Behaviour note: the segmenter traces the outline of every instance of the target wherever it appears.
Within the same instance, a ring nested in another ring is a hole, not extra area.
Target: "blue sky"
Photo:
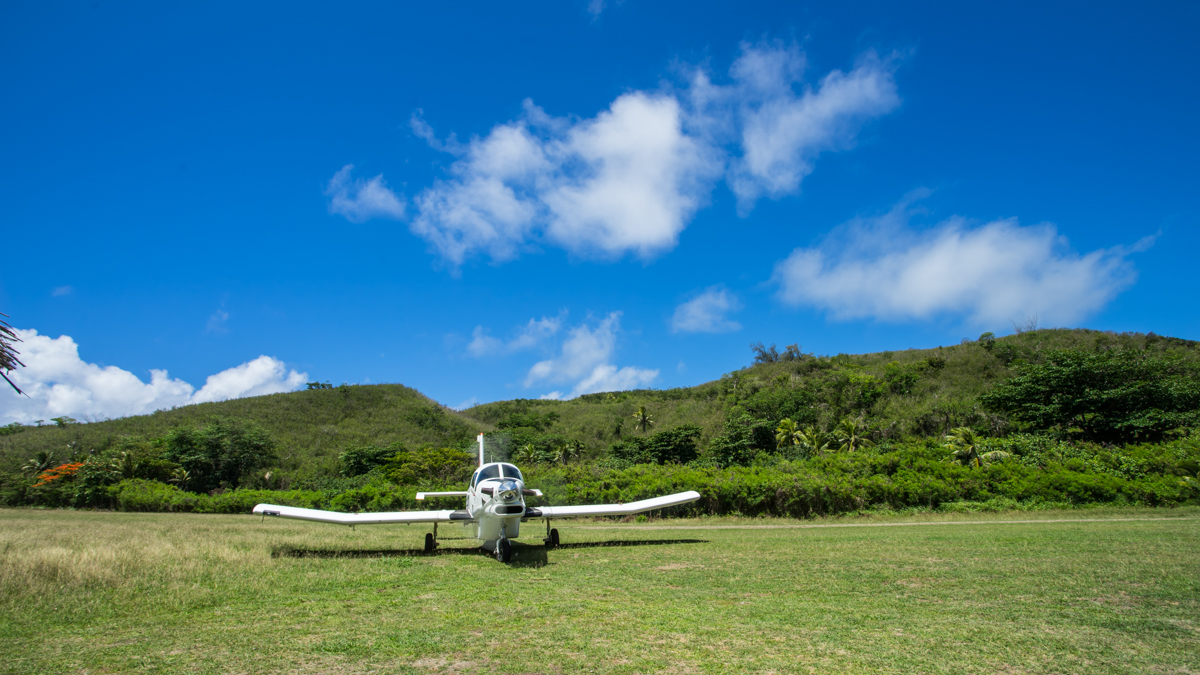
[[[793,344],[815,353],[861,352],[952,344],[1036,315],[1042,326],[1078,326],[1200,339],[1195,274],[1200,176],[1198,3],[997,3],[663,3],[583,2],[436,4],[397,3],[297,4],[4,3],[0,44],[0,198],[7,254],[0,268],[0,309],[24,333],[22,382],[31,397],[0,393],[0,422],[121,416],[189,402],[286,390],[306,381],[405,383],[448,405],[621,388],[691,386],[748,364],[750,342]]]

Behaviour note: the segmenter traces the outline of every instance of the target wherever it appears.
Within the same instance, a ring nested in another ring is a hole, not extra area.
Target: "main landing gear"
[[[424,552],[431,553],[439,546],[436,540],[437,534],[437,524],[436,521],[433,525],[433,533],[426,533],[424,544]]]
[[[559,546],[559,533],[557,529],[552,529],[550,526],[550,519],[546,520],[547,533],[544,542],[547,547],[552,548]]]

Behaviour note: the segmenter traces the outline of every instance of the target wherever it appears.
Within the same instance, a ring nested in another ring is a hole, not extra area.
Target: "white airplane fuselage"
[[[506,463],[492,463],[481,466],[473,475],[466,496],[466,510],[474,522],[463,523],[469,531],[473,529],[475,537],[487,543],[501,538],[514,539],[519,536],[521,520],[526,514],[525,494],[526,490],[521,474],[514,465]]]

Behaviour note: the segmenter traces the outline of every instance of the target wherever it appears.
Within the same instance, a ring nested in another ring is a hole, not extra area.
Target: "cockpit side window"
[[[498,465],[488,465],[480,469],[478,473],[476,483],[477,483],[490,478],[500,478],[500,470]]]
[[[500,465],[503,469],[504,476],[508,478],[515,478],[519,480],[523,480],[521,473],[514,465],[508,464],[502,464]]]

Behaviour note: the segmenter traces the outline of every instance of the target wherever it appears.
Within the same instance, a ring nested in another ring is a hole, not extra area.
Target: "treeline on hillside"
[[[465,413],[486,429],[490,458],[515,460],[552,504],[635,499],[678,489],[697,489],[706,498],[682,512],[807,515],[873,508],[931,508],[963,501],[1013,500],[1042,503],[1108,503],[1178,504],[1196,501],[1200,391],[1195,343],[1151,336],[1117,336],[1079,331],[1037,331],[1047,335],[991,336],[945,349],[913,353],[823,357],[754,344],[756,365],[687,391],[598,393],[567,402],[511,401],[480,406]],[[322,472],[294,471],[283,465],[279,444],[257,424],[229,418],[176,427],[155,437],[127,436],[97,452],[75,448],[58,457],[33,457],[25,467],[0,475],[1,503],[153,510],[238,511],[254,500],[348,510],[416,508],[411,496],[419,489],[461,488],[473,465],[472,439],[463,433],[443,442],[346,443]]]

